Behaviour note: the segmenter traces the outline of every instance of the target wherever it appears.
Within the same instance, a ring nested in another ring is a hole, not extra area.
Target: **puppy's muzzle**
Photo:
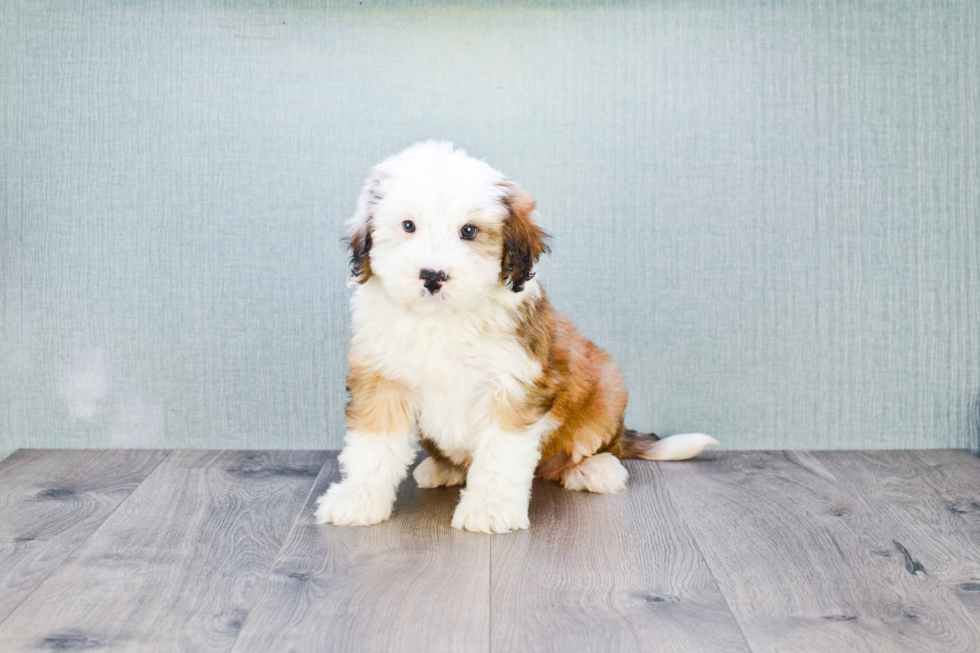
[[[438,293],[441,288],[442,283],[448,280],[447,274],[443,271],[436,271],[429,269],[422,269],[420,272],[419,279],[424,281],[424,286],[430,294]]]

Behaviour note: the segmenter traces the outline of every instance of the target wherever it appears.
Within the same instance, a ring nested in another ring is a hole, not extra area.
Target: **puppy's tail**
[[[689,459],[699,454],[709,445],[719,445],[718,441],[713,437],[700,433],[678,434],[661,439],[654,434],[643,434],[627,429],[620,438],[620,458],[635,458],[662,461],[672,461]]]

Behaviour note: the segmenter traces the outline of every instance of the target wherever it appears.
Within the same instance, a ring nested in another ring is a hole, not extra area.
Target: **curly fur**
[[[538,224],[535,202],[526,191],[494,169],[446,143],[426,141],[379,163],[370,173],[346,228],[351,255],[353,334],[349,351],[347,434],[341,459],[344,478],[319,499],[317,521],[345,525],[367,525],[386,519],[419,442],[431,455],[414,473],[420,488],[466,483],[452,521],[454,527],[470,531],[500,533],[528,527],[528,504],[534,476],[563,483],[569,489],[611,494],[625,488],[628,475],[619,458],[634,457],[662,460],[691,457],[716,440],[699,433],[660,439],[625,429],[622,421],[628,398],[621,373],[608,354],[583,337],[565,317],[554,311],[535,275],[534,265],[548,249],[547,236]]]

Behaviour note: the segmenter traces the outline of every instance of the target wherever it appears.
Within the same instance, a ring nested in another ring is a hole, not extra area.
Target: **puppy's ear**
[[[361,285],[372,276],[370,261],[370,252],[372,245],[372,224],[373,212],[377,204],[382,198],[381,184],[387,176],[374,168],[366,181],[359,196],[355,212],[345,225],[346,236],[345,240],[350,249],[350,266],[351,278]]]
[[[550,251],[546,241],[548,236],[535,222],[535,202],[528,193],[511,181],[507,180],[499,184],[504,191],[501,200],[508,212],[503,225],[503,249],[500,278],[502,283],[509,286],[514,292],[522,292],[525,282],[534,277],[534,265],[543,253]]]

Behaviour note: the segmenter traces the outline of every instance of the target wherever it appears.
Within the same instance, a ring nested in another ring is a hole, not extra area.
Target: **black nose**
[[[435,294],[440,290],[442,282],[446,281],[448,277],[444,271],[436,271],[429,269],[422,269],[420,272],[419,279],[424,281],[424,287],[428,290],[430,294]]]

